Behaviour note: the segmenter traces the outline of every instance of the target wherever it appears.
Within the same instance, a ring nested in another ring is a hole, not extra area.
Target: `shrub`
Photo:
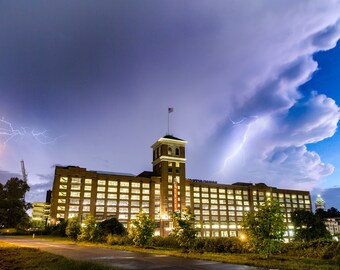
[[[108,234],[106,238],[106,240],[107,244],[112,245],[129,245],[133,244],[133,243],[130,238],[126,235],[118,235]]]
[[[131,222],[130,233],[129,231],[130,237],[135,245],[143,247],[149,243],[153,235],[155,228],[155,224],[153,220],[147,215],[141,211],[140,212],[136,219]]]
[[[116,235],[122,235],[126,234],[126,230],[122,223],[121,223],[117,220],[118,219],[113,217],[113,218],[105,220],[105,221],[99,223],[99,227],[101,231],[104,236],[108,236],[109,234]]]
[[[240,242],[242,241],[235,237],[218,237],[216,238],[198,238],[195,243],[194,250],[198,252],[204,252],[225,253],[244,253],[246,250],[244,243]]]
[[[101,236],[101,233],[98,225],[94,217],[90,215],[84,220],[84,222],[85,226],[81,228],[81,233],[82,234],[78,235],[78,240],[83,241],[89,241],[94,242],[100,240]]]
[[[180,247],[178,243],[177,239],[171,236],[167,237],[156,236],[151,239],[151,245],[155,247],[168,248],[178,249]]]
[[[66,235],[70,238],[75,241],[80,233],[81,231],[81,227],[79,222],[77,218],[71,218],[73,219],[69,219],[65,230]]]

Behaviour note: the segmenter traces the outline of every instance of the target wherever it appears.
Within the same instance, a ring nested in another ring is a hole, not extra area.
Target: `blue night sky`
[[[140,0],[132,1],[63,1],[0,1],[0,182],[4,182],[13,176],[21,177],[20,160],[25,161],[31,191],[25,198],[29,201],[44,201],[47,188],[51,189],[55,164],[80,166],[91,170],[123,172],[137,174],[145,170],[151,170],[151,145],[167,132],[167,108],[173,106],[174,112],[170,114],[171,132],[174,136],[187,140],[187,177],[229,183],[240,182],[261,182],[280,188],[310,190],[314,199],[316,194],[321,194],[329,207],[340,208],[340,136],[337,131],[340,99],[340,45],[336,46],[340,36],[340,0],[296,1],[219,1],[215,0],[177,1]]]

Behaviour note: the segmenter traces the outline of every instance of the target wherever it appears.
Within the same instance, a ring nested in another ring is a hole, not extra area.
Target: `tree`
[[[317,209],[315,214],[321,219],[329,218],[333,218],[340,217],[340,213],[336,208],[332,207],[330,208],[326,211],[322,209]]]
[[[197,233],[198,231],[196,227],[195,229],[195,217],[190,208],[186,208],[183,213],[179,212],[174,212],[172,217],[174,229],[173,229],[172,233],[181,247],[182,247],[186,250],[188,250],[192,247],[195,242]]]
[[[98,224],[95,219],[96,218],[91,215],[90,215],[86,217],[84,221],[84,227],[81,228],[81,232],[79,236],[78,235],[78,240],[83,241],[90,241],[92,242],[97,241],[99,240],[101,235],[100,230]]]
[[[29,226],[29,218],[26,212],[32,206],[25,201],[25,196],[26,192],[28,192],[30,188],[26,181],[21,180],[17,178],[12,178],[7,181],[5,185],[0,183],[0,226],[7,228],[16,228],[21,229],[25,228]]]
[[[70,218],[72,219],[68,219],[67,225],[65,231],[66,235],[73,240],[77,240],[79,233],[80,235],[81,230],[81,226],[78,220],[78,218]]]
[[[264,202],[264,204],[259,207],[257,211],[251,211],[246,214],[243,224],[243,229],[252,248],[260,253],[264,254],[267,259],[271,254],[279,249],[279,244],[283,239],[284,232],[286,231],[286,227],[284,222],[284,218],[279,202],[270,200]]]
[[[153,220],[147,215],[141,211],[140,210],[139,214],[135,220],[132,220],[129,233],[132,240],[135,245],[143,247],[149,243],[153,235],[155,228],[155,224]]]
[[[105,221],[99,223],[99,227],[101,232],[104,236],[106,236],[110,234],[115,235],[122,235],[126,234],[126,230],[122,223],[119,222],[117,218],[113,217],[113,218],[105,220]]]
[[[304,210],[296,210],[292,212],[291,217],[293,223],[295,227],[295,240],[302,241],[309,241],[322,238],[329,239],[331,238],[331,236],[327,229],[325,225],[317,214],[313,214],[312,212]]]

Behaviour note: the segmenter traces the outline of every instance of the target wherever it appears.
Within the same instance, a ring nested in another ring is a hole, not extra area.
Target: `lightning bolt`
[[[39,143],[42,144],[49,144],[54,142],[59,138],[64,136],[58,136],[60,137],[53,138],[47,135],[47,130],[40,131],[35,129],[33,129],[26,127],[22,127],[19,129],[15,129],[11,123],[7,121],[3,118],[1,118],[0,121],[0,138],[3,138],[3,145],[5,145],[10,141],[16,137],[22,137],[30,135],[31,136]]]
[[[224,168],[225,168],[228,162],[240,153],[247,141],[248,137],[249,130],[250,130],[252,125],[256,123],[258,119],[258,116],[253,116],[250,118],[255,118],[255,121],[252,121],[246,124],[246,130],[243,135],[242,140],[238,146],[224,161]],[[229,119],[233,125],[239,125],[241,124],[249,118],[244,118],[243,118],[239,121],[236,122],[232,120],[229,117]]]

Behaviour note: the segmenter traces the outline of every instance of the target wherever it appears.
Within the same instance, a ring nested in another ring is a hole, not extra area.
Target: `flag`
[[[173,107],[169,107],[168,109],[168,113],[172,113],[174,111]]]

